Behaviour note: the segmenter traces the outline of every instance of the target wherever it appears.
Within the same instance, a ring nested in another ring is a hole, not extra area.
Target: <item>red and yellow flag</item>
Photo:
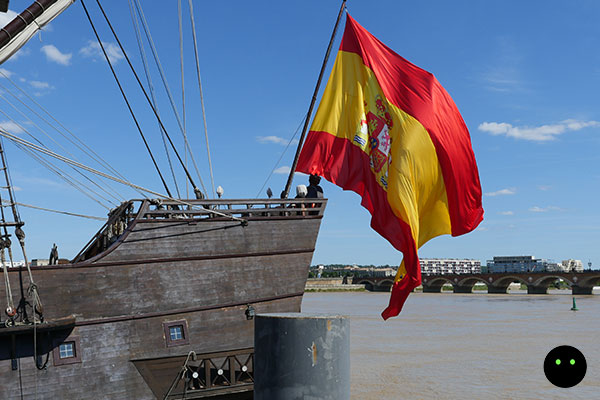
[[[480,181],[468,130],[454,102],[432,74],[412,64],[398,55],[373,36],[348,15],[344,35],[330,78],[299,158],[297,171],[320,175],[344,189],[354,191],[363,197],[361,204],[372,213],[371,227],[403,253],[404,258],[397,272],[389,305],[382,313],[384,319],[398,315],[409,293],[422,282],[417,250],[431,238],[444,234],[459,235],[472,231],[483,219]]]

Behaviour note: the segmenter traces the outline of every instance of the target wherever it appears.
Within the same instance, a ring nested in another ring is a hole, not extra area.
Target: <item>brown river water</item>
[[[349,292],[305,293],[302,307],[302,312],[342,314],[350,318],[351,399],[355,400],[412,399],[600,399],[600,291],[595,290],[593,296],[576,296],[578,312],[570,311],[573,302],[569,291],[558,290],[546,295],[530,295],[518,290],[505,295],[496,295],[484,293],[464,294],[443,293],[439,294],[415,293],[410,295],[400,315],[385,322],[380,316],[389,299],[389,293]],[[551,384],[544,375],[543,362],[548,352],[559,345],[569,345],[577,348],[586,356],[587,372],[582,382],[571,388],[559,388]]]

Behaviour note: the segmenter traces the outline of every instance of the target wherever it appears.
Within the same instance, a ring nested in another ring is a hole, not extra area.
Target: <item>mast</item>
[[[50,22],[72,4],[76,0],[37,0],[26,9],[8,24],[0,30],[0,64],[7,60],[25,44],[37,32],[43,27]]]
[[[289,176],[284,190],[281,197],[283,198],[287,198],[291,185],[304,139],[305,139],[306,134],[312,113],[325,69],[331,50],[339,24],[341,17],[346,6],[346,0],[343,0],[330,40],[324,59],[317,82],[307,114],[303,128]]]

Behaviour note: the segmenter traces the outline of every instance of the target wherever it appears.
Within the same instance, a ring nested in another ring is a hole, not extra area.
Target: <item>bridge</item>
[[[600,286],[600,271],[591,270],[582,272],[541,272],[507,273],[456,274],[444,274],[430,275],[422,274],[422,285],[424,293],[440,293],[444,285],[448,284],[452,285],[454,293],[472,293],[475,284],[486,284],[489,294],[507,294],[510,283],[517,282],[526,285],[528,294],[547,294],[548,288],[555,283],[557,279],[562,279],[571,289],[573,295],[591,295],[594,286]],[[352,284],[364,284],[366,289],[372,291],[390,291],[393,284],[393,277],[352,277]]]

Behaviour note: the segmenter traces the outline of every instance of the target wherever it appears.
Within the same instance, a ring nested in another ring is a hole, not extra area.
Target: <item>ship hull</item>
[[[56,346],[69,342],[76,344],[76,356],[61,359],[58,346],[49,353],[47,367],[38,372],[31,357],[17,357],[20,365],[13,371],[14,360],[0,360],[0,398],[35,397],[40,399],[121,398],[151,399],[164,397],[169,390],[174,394],[189,389],[193,398],[252,391],[253,313],[284,312],[299,312],[305,284],[325,204],[307,204],[311,211],[297,211],[297,202],[248,201],[202,203],[202,212],[183,211],[183,207],[153,206],[144,200],[137,213],[126,215],[127,206],[114,214],[105,226],[72,263],[33,268],[33,274],[44,305],[44,317],[48,320],[75,315],[75,325],[68,337],[57,340]],[[210,360],[199,370],[206,379],[186,386],[185,379],[177,379],[186,358],[192,354],[194,358]],[[14,294],[19,292],[17,270],[10,273]],[[179,336],[170,337],[173,325],[180,328]],[[23,383],[36,382],[37,386],[19,385],[19,374]],[[207,210],[220,209],[218,215]]]

